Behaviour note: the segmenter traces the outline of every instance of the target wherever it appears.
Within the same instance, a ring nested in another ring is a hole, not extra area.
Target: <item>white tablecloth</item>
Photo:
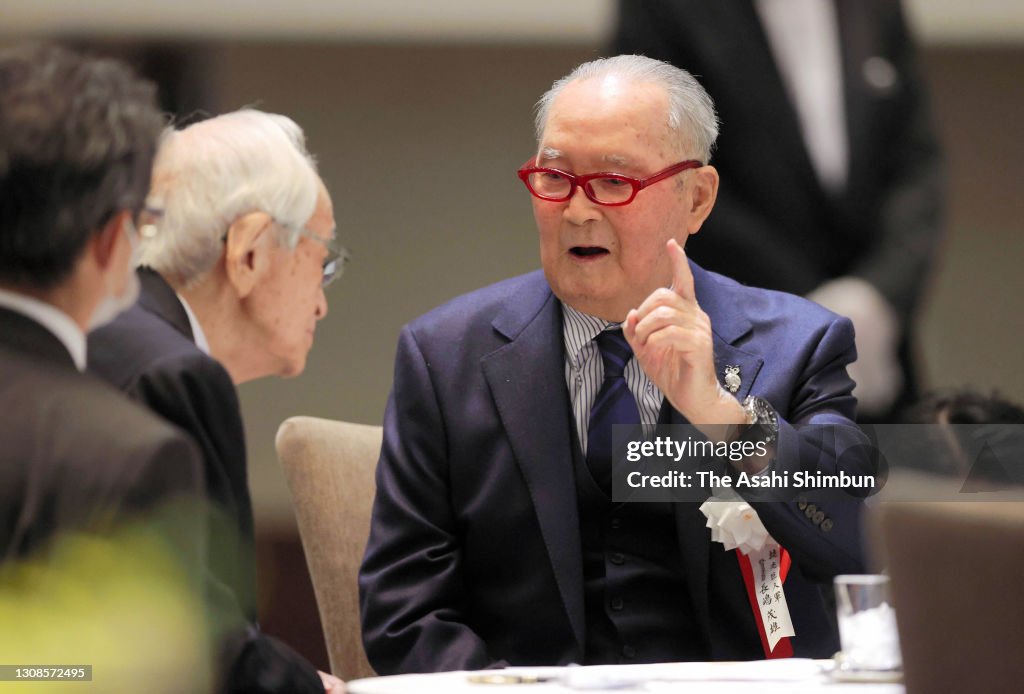
[[[350,694],[507,694],[513,691],[546,694],[588,691],[631,691],[658,694],[693,693],[698,682],[700,693],[723,694],[800,694],[807,692],[834,692],[854,694],[905,694],[902,684],[886,683],[839,682],[831,676],[832,662],[801,659],[784,660],[716,663],[699,662],[662,664],[552,668],[516,668],[478,672],[453,672],[383,677],[355,680],[347,684]],[[517,674],[542,678],[544,682],[525,684],[483,684],[471,682],[471,677],[482,674],[509,675],[512,681]]]

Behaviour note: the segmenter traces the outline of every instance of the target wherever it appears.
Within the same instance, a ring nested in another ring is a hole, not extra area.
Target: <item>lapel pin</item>
[[[739,389],[742,383],[740,375],[740,366],[736,365],[726,365],[724,373],[724,383],[729,392],[735,394]]]

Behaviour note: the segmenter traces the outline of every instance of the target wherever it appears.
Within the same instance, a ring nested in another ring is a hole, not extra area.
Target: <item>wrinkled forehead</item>
[[[612,75],[569,83],[553,100],[538,147],[542,159],[550,159],[555,152],[574,150],[579,147],[590,148],[608,146],[600,155],[610,163],[624,163],[626,159],[657,157],[679,150],[678,134],[669,127],[667,92],[658,84],[630,82],[618,76]]]

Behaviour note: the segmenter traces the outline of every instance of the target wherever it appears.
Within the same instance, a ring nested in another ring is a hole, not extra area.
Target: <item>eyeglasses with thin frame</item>
[[[639,192],[645,188],[686,170],[703,166],[702,162],[695,160],[687,160],[672,165],[646,178],[641,179],[613,172],[601,172],[583,175],[577,175],[561,169],[534,166],[531,158],[517,172],[518,176],[535,197],[552,202],[563,202],[572,198],[576,191],[577,186],[581,187],[588,198],[595,203],[606,206],[620,206],[630,204]]]
[[[325,289],[342,276],[346,264],[350,258],[349,252],[334,239],[326,239],[304,226],[296,230],[299,235],[316,241],[324,245],[328,252],[323,263],[323,274],[322,285]]]

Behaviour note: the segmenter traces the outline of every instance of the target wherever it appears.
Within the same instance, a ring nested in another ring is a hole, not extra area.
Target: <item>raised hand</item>
[[[676,409],[696,426],[740,424],[746,422],[746,415],[738,402],[719,385],[714,365],[712,332],[710,318],[701,309],[696,299],[693,277],[684,249],[672,238],[665,246],[673,267],[672,288],[658,288],[637,308],[630,310],[623,325],[624,334],[643,370]],[[713,436],[710,429],[704,432],[713,438],[719,438],[725,430],[716,428]]]

